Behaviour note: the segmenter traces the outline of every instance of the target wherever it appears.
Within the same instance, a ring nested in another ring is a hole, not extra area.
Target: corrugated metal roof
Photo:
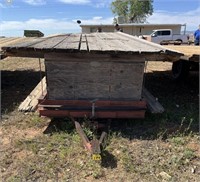
[[[40,38],[35,39],[30,41],[16,44],[4,47],[3,50],[7,52],[8,54],[13,56],[17,53],[23,52],[25,51],[30,53],[30,57],[43,57],[45,53],[51,52],[74,53],[81,52],[79,53],[110,54],[151,54],[177,56],[183,55],[176,51],[171,50],[157,44],[149,42],[145,40],[123,33],[119,32],[114,33],[102,33],[80,34],[73,34],[57,35],[52,37]]]

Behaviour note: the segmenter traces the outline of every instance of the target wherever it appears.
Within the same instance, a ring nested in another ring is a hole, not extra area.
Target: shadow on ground
[[[131,139],[136,138],[144,138],[149,139],[156,138],[166,132],[172,133],[178,130],[184,130],[184,127],[188,128],[196,133],[198,131],[199,109],[199,78],[198,74],[191,74],[185,81],[181,82],[175,82],[172,78],[170,71],[156,71],[154,72],[145,74],[144,79],[144,83],[146,88],[157,98],[164,107],[166,111],[162,114],[151,114],[147,111],[145,119],[139,120],[135,119],[127,120],[112,120],[110,127],[110,132],[120,132],[123,136]],[[40,72],[35,72],[31,70],[24,71],[1,71],[2,89],[2,112],[11,112],[25,99],[38,83],[40,80]],[[57,121],[55,118],[50,124],[46,131],[47,133],[56,132],[61,130],[70,131],[73,127],[73,123],[70,127],[69,124],[65,125],[69,121],[65,119]],[[180,128],[181,123],[183,123],[183,127]],[[44,75],[44,72],[41,73]]]
[[[182,133],[180,132],[186,133],[191,131],[194,132],[198,132],[199,118],[199,78],[198,73],[192,74],[188,77],[185,81],[179,82],[174,81],[169,70],[162,72],[157,72],[149,73],[145,74],[144,80],[145,86],[159,101],[165,108],[165,112],[161,114],[152,114],[147,111],[145,119],[131,119],[127,120],[123,119],[115,119],[111,122],[108,120],[98,120],[104,123],[109,123],[109,132],[121,133],[122,136],[131,139],[155,139],[159,137],[165,139],[167,135],[171,134],[175,134],[177,132]],[[48,128],[46,129],[46,133],[56,132],[62,130],[69,132],[71,132],[73,127],[73,123],[69,123],[69,119],[53,119]],[[105,129],[108,131],[108,128]]]
[[[32,70],[25,70],[21,71],[17,70],[19,71],[1,71],[1,112],[4,113],[8,113],[14,110],[15,110],[16,106],[17,106],[26,98],[39,82],[40,80],[40,72],[36,72]],[[42,75],[44,75],[44,72],[42,72]]]
[[[144,81],[145,86],[160,102],[164,107],[166,111],[162,114],[152,114],[147,111],[145,119],[131,119],[127,120],[121,119],[109,121],[104,119],[100,122],[109,123],[106,127],[98,132],[97,137],[104,129],[108,134],[108,146],[109,144],[109,136],[113,134],[119,135],[130,140],[135,139],[139,139],[150,140],[159,138],[164,139],[170,134],[180,133],[198,132],[199,112],[199,78],[198,74],[192,74],[183,82],[176,82],[173,80],[169,71],[165,71],[163,72],[154,72],[145,74]],[[40,80],[40,72],[35,72],[31,70],[27,70],[25,71],[2,71],[2,108],[3,112],[11,112],[25,99],[34,88]],[[72,134],[76,132],[73,122],[69,118],[63,119],[52,119],[50,123],[44,132],[44,134],[52,134],[64,131]],[[117,168],[117,159],[112,154],[105,150],[102,154],[103,155],[102,166],[106,168]],[[88,120],[81,120],[82,124],[88,122]]]

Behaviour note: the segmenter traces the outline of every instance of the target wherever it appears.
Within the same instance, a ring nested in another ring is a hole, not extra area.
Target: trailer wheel
[[[180,45],[184,42],[180,39],[177,39],[175,43],[173,44],[176,45]]]
[[[168,45],[168,42],[166,41],[162,41],[161,40],[160,45]]]
[[[173,62],[172,69],[172,73],[174,80],[182,80],[186,78],[188,76],[189,72],[189,63],[187,61],[183,60],[178,60],[180,61]]]

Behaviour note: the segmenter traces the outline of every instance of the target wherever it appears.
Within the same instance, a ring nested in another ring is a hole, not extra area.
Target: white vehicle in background
[[[157,43],[163,45],[171,44],[178,45],[182,44],[183,43],[188,43],[189,39],[189,36],[185,34],[173,34],[172,30],[170,29],[156,29],[158,30],[153,30],[152,34],[148,35],[143,35],[142,38],[152,42]]]

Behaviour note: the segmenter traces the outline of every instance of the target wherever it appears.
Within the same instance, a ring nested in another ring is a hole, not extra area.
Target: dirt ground
[[[73,124],[69,119],[52,119],[39,117],[37,113],[22,113],[17,110],[18,106],[27,96],[38,83],[44,74],[44,65],[42,65],[42,72],[40,72],[39,63],[39,59],[15,58],[8,58],[0,61],[1,75],[1,103],[2,119],[0,123],[0,181],[45,181],[49,182],[60,181],[128,181],[148,181],[152,182],[161,181],[199,181],[200,169],[199,122],[199,77],[197,73],[193,73],[183,82],[176,82],[172,79],[171,72],[171,63],[165,62],[148,62],[144,79],[144,83],[147,89],[158,99],[165,109],[165,113],[157,115],[147,112],[144,120],[113,120],[109,126],[107,144],[102,153],[102,159],[101,163],[93,161],[88,153],[82,146]],[[94,132],[91,128],[85,125],[84,129],[88,136],[92,137]],[[82,124],[89,123],[88,119],[83,119]]]
[[[194,55],[194,54],[198,55],[200,54],[199,49],[200,47],[199,46],[191,45],[187,46],[189,45],[173,46],[175,45],[168,45],[164,47],[166,47],[166,48],[178,51],[185,54],[185,55],[190,56]]]

